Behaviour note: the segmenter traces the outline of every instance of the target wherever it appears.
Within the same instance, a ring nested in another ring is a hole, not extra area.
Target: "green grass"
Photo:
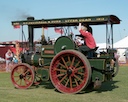
[[[33,86],[29,89],[23,90],[19,89],[15,89],[11,82],[10,75],[10,73],[0,73],[0,102],[128,102],[128,67],[120,67],[120,69],[118,75],[112,80],[114,81],[103,83],[102,87],[99,90],[95,91],[89,91],[84,93],[78,94],[64,94],[60,93],[54,89],[54,88],[50,82],[45,82],[40,85],[37,87]]]

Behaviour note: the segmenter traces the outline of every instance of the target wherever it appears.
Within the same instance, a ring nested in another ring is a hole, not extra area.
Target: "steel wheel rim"
[[[50,66],[50,77],[53,84],[60,92],[65,93],[77,93],[81,91],[83,89],[89,84],[91,77],[91,68],[89,63],[86,57],[81,53],[77,51],[73,50],[65,50],[67,51],[63,51],[56,55],[53,59]]]
[[[116,59],[114,67],[114,74],[113,72],[112,77],[114,77],[118,74],[119,68],[118,60]]]
[[[13,84],[16,88],[23,89],[27,89],[28,88],[33,84],[34,80],[34,72],[31,67],[30,65],[23,63],[16,65],[11,72],[11,80]]]

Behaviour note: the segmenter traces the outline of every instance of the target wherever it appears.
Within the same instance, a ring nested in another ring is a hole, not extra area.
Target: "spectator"
[[[11,71],[9,65],[12,61],[13,59],[13,55],[10,49],[9,48],[5,55],[6,65],[6,72],[10,72]]]
[[[125,55],[124,55],[126,59],[127,64],[128,62],[128,49],[125,50]]]

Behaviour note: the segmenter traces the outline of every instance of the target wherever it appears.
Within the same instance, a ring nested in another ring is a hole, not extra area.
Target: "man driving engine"
[[[80,34],[84,37],[84,40],[86,45],[79,46],[79,51],[81,52],[85,52],[90,50],[96,48],[96,43],[94,38],[92,34],[91,33],[90,31],[89,33],[86,26],[82,26],[80,22],[79,24],[79,30]]]

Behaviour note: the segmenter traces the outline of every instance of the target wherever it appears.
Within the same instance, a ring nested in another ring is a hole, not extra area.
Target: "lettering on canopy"
[[[86,22],[90,22],[91,20],[91,22],[95,21],[93,22],[98,21],[102,21],[107,19],[108,18],[100,17],[95,17],[91,18],[87,17],[89,18],[72,18],[58,19],[52,19],[51,20],[49,19],[44,20],[46,19],[43,20],[39,20],[27,21],[28,20],[24,21],[16,21],[12,22],[12,25],[33,25],[46,24],[54,24],[67,23],[65,24],[69,23],[73,23]]]

